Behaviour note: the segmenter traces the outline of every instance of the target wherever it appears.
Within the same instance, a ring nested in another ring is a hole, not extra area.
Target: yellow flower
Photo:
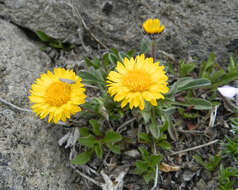
[[[125,107],[129,102],[130,110],[134,107],[139,107],[142,111],[144,108],[144,100],[148,101],[154,106],[158,105],[156,99],[164,99],[163,93],[167,93],[169,89],[168,90],[167,83],[168,78],[166,75],[164,70],[164,66],[159,66],[159,62],[153,62],[153,58],[145,58],[143,53],[135,58],[128,59],[124,57],[123,64],[117,61],[116,71],[111,71],[108,76],[107,79],[108,93],[112,96],[114,96],[114,101],[121,101],[121,108]]]
[[[147,19],[143,24],[143,28],[146,33],[149,34],[159,34],[163,31],[165,27],[164,25],[160,25],[160,20],[158,19]]]
[[[54,73],[48,71],[47,74],[42,74],[40,78],[36,79],[35,83],[32,85],[32,89],[30,90],[30,94],[29,99],[32,106],[33,111],[42,119],[49,115],[48,122],[54,121],[54,123],[58,123],[59,120],[66,121],[66,118],[70,118],[71,114],[74,114],[81,111],[79,105],[84,103],[86,97],[84,93],[85,89],[83,84],[81,82],[81,78],[77,76],[73,70],[66,70],[63,68],[54,68]]]

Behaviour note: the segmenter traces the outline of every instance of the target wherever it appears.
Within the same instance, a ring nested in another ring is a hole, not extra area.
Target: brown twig
[[[188,130],[178,129],[177,131],[181,133],[190,134],[204,134],[204,132],[203,131],[193,130]]]
[[[157,51],[162,54],[168,58],[170,60],[176,64],[178,64],[178,62],[174,57],[174,56],[164,51],[160,50]]]
[[[1,102],[9,106],[10,107],[19,111],[30,112],[32,112],[32,110],[28,109],[21,108],[5,100],[1,98],[0,97],[0,102]]]
[[[152,51],[152,57],[155,62],[156,60],[156,40],[152,40],[152,49],[151,47]]]
[[[174,155],[187,152],[190,151],[198,149],[203,147],[208,146],[212,144],[216,143],[220,140],[217,139],[215,140],[214,140],[210,142],[200,145],[194,147],[179,151],[176,152],[172,152],[171,155]]]
[[[83,19],[81,15],[80,17],[81,21],[83,25],[83,26],[85,29],[95,41],[103,47],[103,48],[108,49],[110,49],[108,47],[96,38],[96,37],[90,30]]]
[[[125,122],[119,127],[117,128],[117,132],[121,133],[123,128],[127,125],[137,119],[135,117]]]
[[[104,48],[107,49],[109,49],[107,46],[97,39],[95,35],[91,32],[89,28],[85,22],[78,9],[76,9],[74,5],[72,4],[74,3],[68,4],[70,3],[65,3],[72,8],[72,13],[73,11],[74,16],[78,17],[81,21],[82,24],[84,28],[94,40]]]
[[[73,168],[76,172],[77,173],[82,177],[88,180],[96,185],[100,187],[102,187],[102,184],[99,182],[90,177],[83,173],[84,172],[79,171],[79,169],[78,169],[72,164],[70,164],[71,168]]]

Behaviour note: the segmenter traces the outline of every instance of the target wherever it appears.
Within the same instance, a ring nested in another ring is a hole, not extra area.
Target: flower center
[[[134,70],[136,71],[131,71],[126,74],[123,78],[123,84],[127,87],[133,92],[139,92],[148,90],[151,84],[151,79],[149,74],[143,71],[139,70]]]
[[[58,81],[53,83],[46,89],[45,96],[46,102],[52,106],[56,106],[58,107],[66,103],[70,98],[71,88],[70,84],[65,83],[60,81]]]

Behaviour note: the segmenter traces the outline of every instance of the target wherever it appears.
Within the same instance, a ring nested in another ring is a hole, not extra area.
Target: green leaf
[[[210,80],[209,80],[205,78],[194,79],[192,78],[182,78],[184,79],[180,79],[177,84],[177,92],[183,91],[185,90],[189,90],[191,89],[203,87],[211,85],[211,84]]]
[[[233,58],[235,57],[230,56],[229,61],[230,59],[229,63],[230,62],[228,66],[228,70],[229,74],[231,72],[235,72],[233,71],[237,69],[237,63],[235,59]]]
[[[209,101],[199,98],[185,98],[185,102],[179,102],[171,101],[171,104],[176,105],[184,106],[187,107],[191,107],[191,105],[193,109],[200,110],[208,110],[212,109],[212,105]]]
[[[155,139],[159,139],[160,135],[160,128],[158,124],[157,126],[157,124],[153,122],[153,124],[152,122],[149,126],[149,129],[152,135]]]
[[[198,163],[203,166],[204,164],[204,162],[200,156],[196,155],[195,155],[193,156],[192,156],[194,160]]]
[[[154,172],[151,171],[151,172],[144,175],[143,176],[144,179],[147,185],[151,180],[155,179],[154,178]]]
[[[200,77],[204,77],[204,76],[208,71],[209,69],[213,67],[213,66],[216,62],[215,61],[215,54],[213,53],[211,53],[208,58],[207,62],[204,61],[201,63],[199,75]]]
[[[210,155],[209,158],[208,169],[209,171],[213,171],[219,164],[221,160],[222,159],[220,155],[216,155],[214,156]]]
[[[107,73],[107,69],[109,64],[109,53],[105,53],[102,58],[101,60],[105,70]]]
[[[84,137],[89,135],[90,133],[88,128],[84,127],[83,128],[79,128],[80,136],[80,137]]]
[[[142,110],[144,111],[141,111],[141,114],[144,120],[145,125],[146,124],[150,121],[151,117],[151,113],[147,111]]]
[[[118,56],[118,52],[119,53],[117,49],[116,48],[112,48],[110,49],[111,53],[112,53],[116,56]]]
[[[150,164],[154,171],[155,171],[155,167],[158,163],[158,166],[161,160],[162,160],[162,156],[160,155],[151,155],[150,158]]]
[[[96,77],[98,75],[95,73],[95,69],[94,72],[91,68],[91,71],[89,68],[89,71],[80,71],[79,74],[81,78],[82,76],[83,82],[85,82],[86,83],[96,85],[94,84],[104,85],[105,87],[105,81],[103,81]]]
[[[110,143],[108,144],[113,143],[114,143],[118,142],[122,140],[122,136],[120,134],[113,131],[107,131],[105,135],[104,140],[105,143]]]
[[[174,114],[177,110],[175,109],[178,109],[174,106],[168,105],[168,107],[166,107],[166,108],[162,110],[164,114],[169,115],[170,115]]]
[[[129,50],[127,53],[128,58],[129,57],[133,57],[135,55],[136,51],[134,50]]]
[[[170,96],[175,94],[177,91],[177,86],[179,85],[176,85],[180,82],[179,81],[175,81],[177,82],[174,82],[172,86],[169,87],[169,91],[166,95],[167,97],[171,97]]]
[[[92,60],[94,68],[96,69],[100,68],[100,62],[98,58],[96,57],[94,57],[93,62]]]
[[[89,119],[89,122],[93,129],[93,133],[97,136],[102,136],[102,132],[100,130],[100,126],[97,120],[95,120],[91,119],[90,121]]]
[[[91,71],[91,72],[84,71],[80,71],[79,74],[83,79],[85,81],[92,81],[96,83],[97,83],[97,79],[94,74],[96,72]]]
[[[62,42],[58,40],[53,41],[49,42],[49,46],[59,49],[63,49],[64,47]]]
[[[142,132],[138,134],[138,137],[140,141],[147,144],[151,144],[152,142],[148,134],[147,134],[143,132]]]
[[[193,109],[200,110],[208,110],[212,109],[212,105],[209,101],[199,98],[185,98],[186,103],[191,106],[193,106]]]
[[[108,58],[110,62],[112,65],[116,65],[118,60],[116,56],[114,54],[110,53],[109,54]]]
[[[219,155],[214,155],[216,156],[209,155],[209,160],[208,162],[204,162],[200,156],[196,155],[193,156],[193,157],[197,163],[198,163],[204,167],[206,169],[210,171],[214,171],[219,164],[221,160],[221,156]]]
[[[144,148],[140,146],[139,148],[138,148],[141,153],[143,161],[144,160],[149,160],[149,155],[148,151]]]
[[[228,84],[233,81],[238,80],[238,71],[233,71],[235,72],[229,73],[225,75],[221,78],[220,79],[219,81],[213,84],[212,84],[211,88],[215,89],[220,86],[222,86]]]
[[[82,153],[81,153],[74,158],[71,162],[73,164],[83,165],[85,164],[91,159],[92,151],[87,151]]]
[[[101,143],[97,143],[94,147],[94,149],[98,158],[102,159],[103,153],[102,144]]]
[[[164,140],[164,141],[159,142],[158,145],[164,150],[171,150],[171,146],[169,142]]]
[[[129,56],[128,56],[123,52],[119,52],[118,55],[121,62],[123,62],[123,61],[125,57],[129,58]]]
[[[58,49],[62,49],[69,50],[73,48],[74,46],[74,45],[68,42],[63,43],[63,42],[52,37],[51,37],[45,33],[41,31],[37,31],[35,32],[39,39],[43,42],[47,43],[47,45]]]
[[[183,118],[188,119],[194,119],[198,117],[199,116],[198,113],[189,111],[190,112],[187,112],[183,109],[185,108],[178,108],[178,112]]]
[[[150,47],[150,45],[149,41],[144,40],[142,41],[141,41],[140,45],[140,49],[139,54],[145,54],[149,51]]]
[[[46,42],[50,42],[52,38],[50,37],[45,33],[41,31],[37,31],[35,32],[38,37],[39,37],[41,41]]]
[[[220,81],[221,78],[225,75],[225,71],[222,69],[220,70],[215,72],[211,74],[208,74],[210,75],[206,78],[209,78],[211,81],[213,83],[218,80]]]
[[[98,142],[96,141],[94,136],[90,135],[89,135],[85,137],[80,137],[79,140],[78,140],[81,145],[84,145],[90,148],[93,148],[94,144]]]
[[[171,118],[167,117],[169,115],[167,115],[164,121],[163,120],[163,124],[164,125],[160,126],[160,132],[162,133],[168,130],[168,128],[170,123],[170,119]],[[161,135],[160,134],[160,136],[161,136]]]
[[[105,85],[105,81],[102,70],[101,69],[97,69],[95,72],[96,76],[95,77],[99,80],[104,82]],[[105,89],[105,86],[104,87]]]
[[[163,124],[161,128],[160,127],[160,132],[162,133],[166,131],[168,131],[168,133],[171,139],[175,141],[178,141],[178,133],[173,124],[171,120],[171,116],[167,114],[168,115],[163,115]],[[162,134],[159,140],[163,138],[165,136]]]
[[[140,160],[137,160],[136,163],[136,169],[134,171],[135,174],[140,175],[147,171],[148,167],[148,163],[144,161]]]
[[[182,77],[184,77],[188,75],[195,69],[196,65],[196,64],[191,62],[186,64],[185,63],[184,61],[180,63],[179,67],[179,71]]]
[[[106,144],[106,145],[112,152],[116,154],[120,154],[120,146],[118,145]]]
[[[88,68],[89,67],[94,67],[94,65],[92,61],[88,58],[87,57],[83,57],[84,60]]]

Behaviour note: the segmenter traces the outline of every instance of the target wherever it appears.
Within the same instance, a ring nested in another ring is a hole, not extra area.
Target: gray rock
[[[76,20],[72,18],[72,9],[64,3],[68,1],[59,0],[55,1],[56,0],[46,0],[48,1],[40,0],[18,0],[14,1],[8,0],[3,0],[0,4],[0,8],[1,16],[5,18],[22,27],[28,28],[34,31],[40,30],[45,32],[53,37],[60,39],[68,39],[71,35],[76,36],[77,30],[77,25]]]
[[[189,55],[193,57],[204,58],[211,52],[216,52],[219,61],[227,60],[228,55],[238,49],[238,15],[236,14],[238,9],[238,0],[213,0],[209,1],[199,0],[187,0],[183,1],[177,0],[170,1],[164,0],[157,1],[139,0],[131,2],[126,0],[115,1],[101,0],[88,0],[90,1],[77,0],[1,0],[0,3],[0,16],[13,22],[23,27],[29,28],[34,31],[39,30],[46,32],[49,35],[58,39],[67,40],[74,43],[81,43],[82,39],[87,44],[97,49],[98,43],[90,37],[90,35],[83,29],[80,17],[73,13],[69,3],[73,1],[73,7],[79,11],[86,24],[92,33],[103,43],[108,47],[115,47],[121,49],[138,49],[143,36],[141,26],[144,20],[149,17],[158,17],[166,27],[166,31],[162,36],[159,43],[159,48],[180,58]]]
[[[57,140],[61,137],[63,132],[61,127],[51,126],[44,121],[37,119],[32,112],[20,112],[12,109],[4,104],[0,103],[0,189],[3,190],[44,190],[48,189],[53,190],[63,189],[61,190],[76,189],[72,183],[73,176],[71,170],[65,166],[68,159],[65,153],[58,148]],[[29,108],[29,104],[27,96],[29,89],[35,78],[39,77],[40,73],[44,72],[48,69],[50,61],[47,55],[43,53],[37,45],[32,43],[17,27],[7,22],[0,19],[0,97],[10,102],[23,108]]]
[[[124,154],[126,155],[133,158],[138,158],[140,156],[140,152],[136,149],[131,149],[133,150],[125,151]]]
[[[207,184],[205,183],[203,179],[200,179],[198,183],[197,184],[197,188],[200,189],[206,189],[207,188]]]
[[[183,176],[183,180],[187,182],[188,181],[189,181],[194,177],[195,173],[193,171],[189,170],[185,170],[183,173],[182,178]]]

